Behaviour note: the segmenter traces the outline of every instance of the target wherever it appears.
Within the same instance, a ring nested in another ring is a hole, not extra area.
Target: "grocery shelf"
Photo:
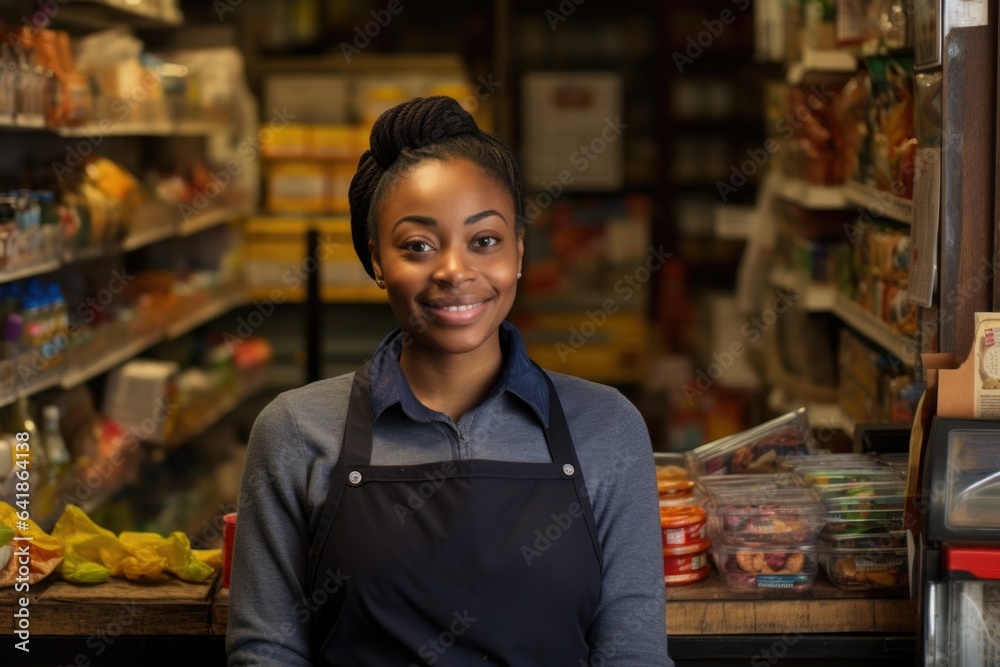
[[[843,209],[848,207],[848,201],[845,196],[843,186],[821,186],[811,184],[799,179],[795,179],[777,175],[774,180],[776,194],[781,198],[807,209],[821,210],[836,209]]]
[[[189,220],[183,221],[176,232],[177,236],[184,237],[192,235],[199,232],[234,220],[245,216],[246,214],[234,209],[225,208],[225,209],[212,210],[201,213]]]
[[[906,365],[911,367],[916,365],[918,351],[915,342],[911,339],[892,328],[890,324],[864,309],[844,294],[836,292],[833,313],[854,329],[900,359]]]
[[[829,312],[833,310],[836,290],[832,285],[813,282],[803,272],[776,266],[771,272],[771,281],[773,285],[796,292],[803,300],[799,303],[807,312]]]
[[[755,208],[750,206],[724,205],[717,205],[714,209],[714,230],[716,238],[731,240],[745,240],[749,237],[754,226]]]
[[[453,71],[462,72],[466,68],[461,56],[448,54],[415,55],[410,53],[405,55],[365,53],[348,60],[341,56],[304,56],[249,58],[247,62],[247,71],[262,73],[302,72],[317,71],[321,72],[338,71],[365,72],[427,71],[444,72]]]
[[[846,198],[850,202],[867,209],[873,218],[884,217],[907,224],[912,224],[913,218],[913,201],[853,180],[845,184],[844,193]]]
[[[99,123],[89,123],[79,126],[50,128],[52,132],[66,138],[87,137],[119,136],[126,137],[207,136],[231,131],[231,127],[218,122],[202,121],[182,121],[178,122],[168,121],[153,123],[115,122],[106,120]]]
[[[121,248],[125,251],[130,251],[150,245],[177,236],[177,229],[169,225],[168,227],[155,228],[131,235],[122,241]]]
[[[56,271],[62,266],[61,262],[57,260],[49,260],[47,261],[33,264],[20,268],[12,270],[0,272],[0,284],[15,281]]]
[[[163,340],[162,332],[157,333],[140,338],[115,351],[96,360],[91,364],[84,368],[64,374],[60,383],[63,389],[71,389],[122,364]]]
[[[788,65],[787,82],[792,85],[799,85],[811,74],[852,74],[858,70],[858,60],[853,54],[840,50],[817,50],[803,47],[802,59]]]
[[[172,434],[163,447],[168,450],[175,449],[192,439],[206,432],[244,402],[268,386],[268,377],[266,373],[260,372],[251,380],[242,385],[238,391],[232,393],[216,403],[208,413],[192,428]]]
[[[65,389],[70,389],[110,370],[133,358],[162,341],[176,338],[214,319],[224,313],[248,302],[247,292],[240,291],[212,302],[195,311],[172,325],[165,330],[156,332],[133,341],[116,351],[96,360],[90,365],[82,369],[64,374],[59,384]]]
[[[183,25],[183,16],[179,10],[168,13],[161,10],[158,4],[134,0],[60,0],[58,8],[52,15],[53,24],[57,26],[68,26],[94,30],[108,28],[124,23],[133,28],[175,28]]]
[[[167,328],[164,335],[167,340],[179,337],[213,320],[223,314],[249,302],[247,292],[240,290],[229,295],[218,299],[198,309],[179,320]]]

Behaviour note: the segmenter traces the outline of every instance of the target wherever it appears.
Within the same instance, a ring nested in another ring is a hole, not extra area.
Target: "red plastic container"
[[[700,542],[674,547],[667,547],[663,548],[664,562],[664,574],[669,577],[700,571],[709,565],[710,561],[708,551],[711,545],[711,540],[706,539]]]
[[[675,575],[664,575],[664,582],[666,586],[674,586],[691,584],[703,580],[708,577],[711,570],[711,565],[707,565],[699,570]]]
[[[224,524],[223,567],[222,568],[222,587],[229,588],[232,563],[232,556],[236,529],[237,513],[230,513],[223,516]]]
[[[660,507],[660,513],[662,532],[662,541],[665,548],[692,544],[704,541],[707,536],[707,513],[699,507],[687,506],[689,507]]]

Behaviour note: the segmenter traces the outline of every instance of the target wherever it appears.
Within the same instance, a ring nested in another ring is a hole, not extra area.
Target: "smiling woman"
[[[379,117],[350,189],[353,242],[363,265],[387,295],[398,324],[359,371],[284,393],[261,413],[251,435],[238,510],[227,638],[229,664],[324,665],[455,664],[668,666],[658,496],[649,437],[638,411],[615,389],[541,369],[529,359],[517,330],[505,320],[514,301],[524,253],[520,174],[510,149],[496,137],[482,131],[454,99],[441,97],[410,100]],[[288,617],[293,608],[310,612]]]

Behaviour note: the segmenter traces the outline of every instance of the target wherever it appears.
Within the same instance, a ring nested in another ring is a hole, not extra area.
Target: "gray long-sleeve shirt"
[[[258,417],[251,434],[238,505],[238,522],[232,570],[226,643],[230,667],[246,665],[311,665],[309,624],[313,611],[327,600],[325,590],[305,591],[308,550],[341,448],[353,373],[280,394]],[[615,665],[619,667],[674,667],[667,653],[662,554],[655,475],[649,436],[637,409],[615,389],[557,373],[549,373],[564,411],[594,511],[604,566],[601,595],[590,635],[592,643],[589,665]],[[493,392],[479,405],[454,423],[447,415],[425,408],[413,395],[398,363],[402,343],[398,330],[386,338],[375,353],[372,367],[373,465],[411,465],[452,460],[477,459],[529,462],[551,461],[542,428],[548,418],[548,391],[540,371],[530,364],[517,330],[506,322],[500,327],[506,367]]]

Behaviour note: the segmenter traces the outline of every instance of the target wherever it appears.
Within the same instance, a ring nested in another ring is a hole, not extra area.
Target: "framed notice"
[[[941,3],[949,0],[922,0],[915,3],[915,9],[913,19],[914,57],[914,70],[921,70],[934,68],[942,66],[942,34]]]
[[[522,150],[525,188],[527,192],[550,191],[613,191],[622,188],[624,177],[624,134],[629,126],[622,120],[622,78],[616,72],[529,72],[522,79]]]

